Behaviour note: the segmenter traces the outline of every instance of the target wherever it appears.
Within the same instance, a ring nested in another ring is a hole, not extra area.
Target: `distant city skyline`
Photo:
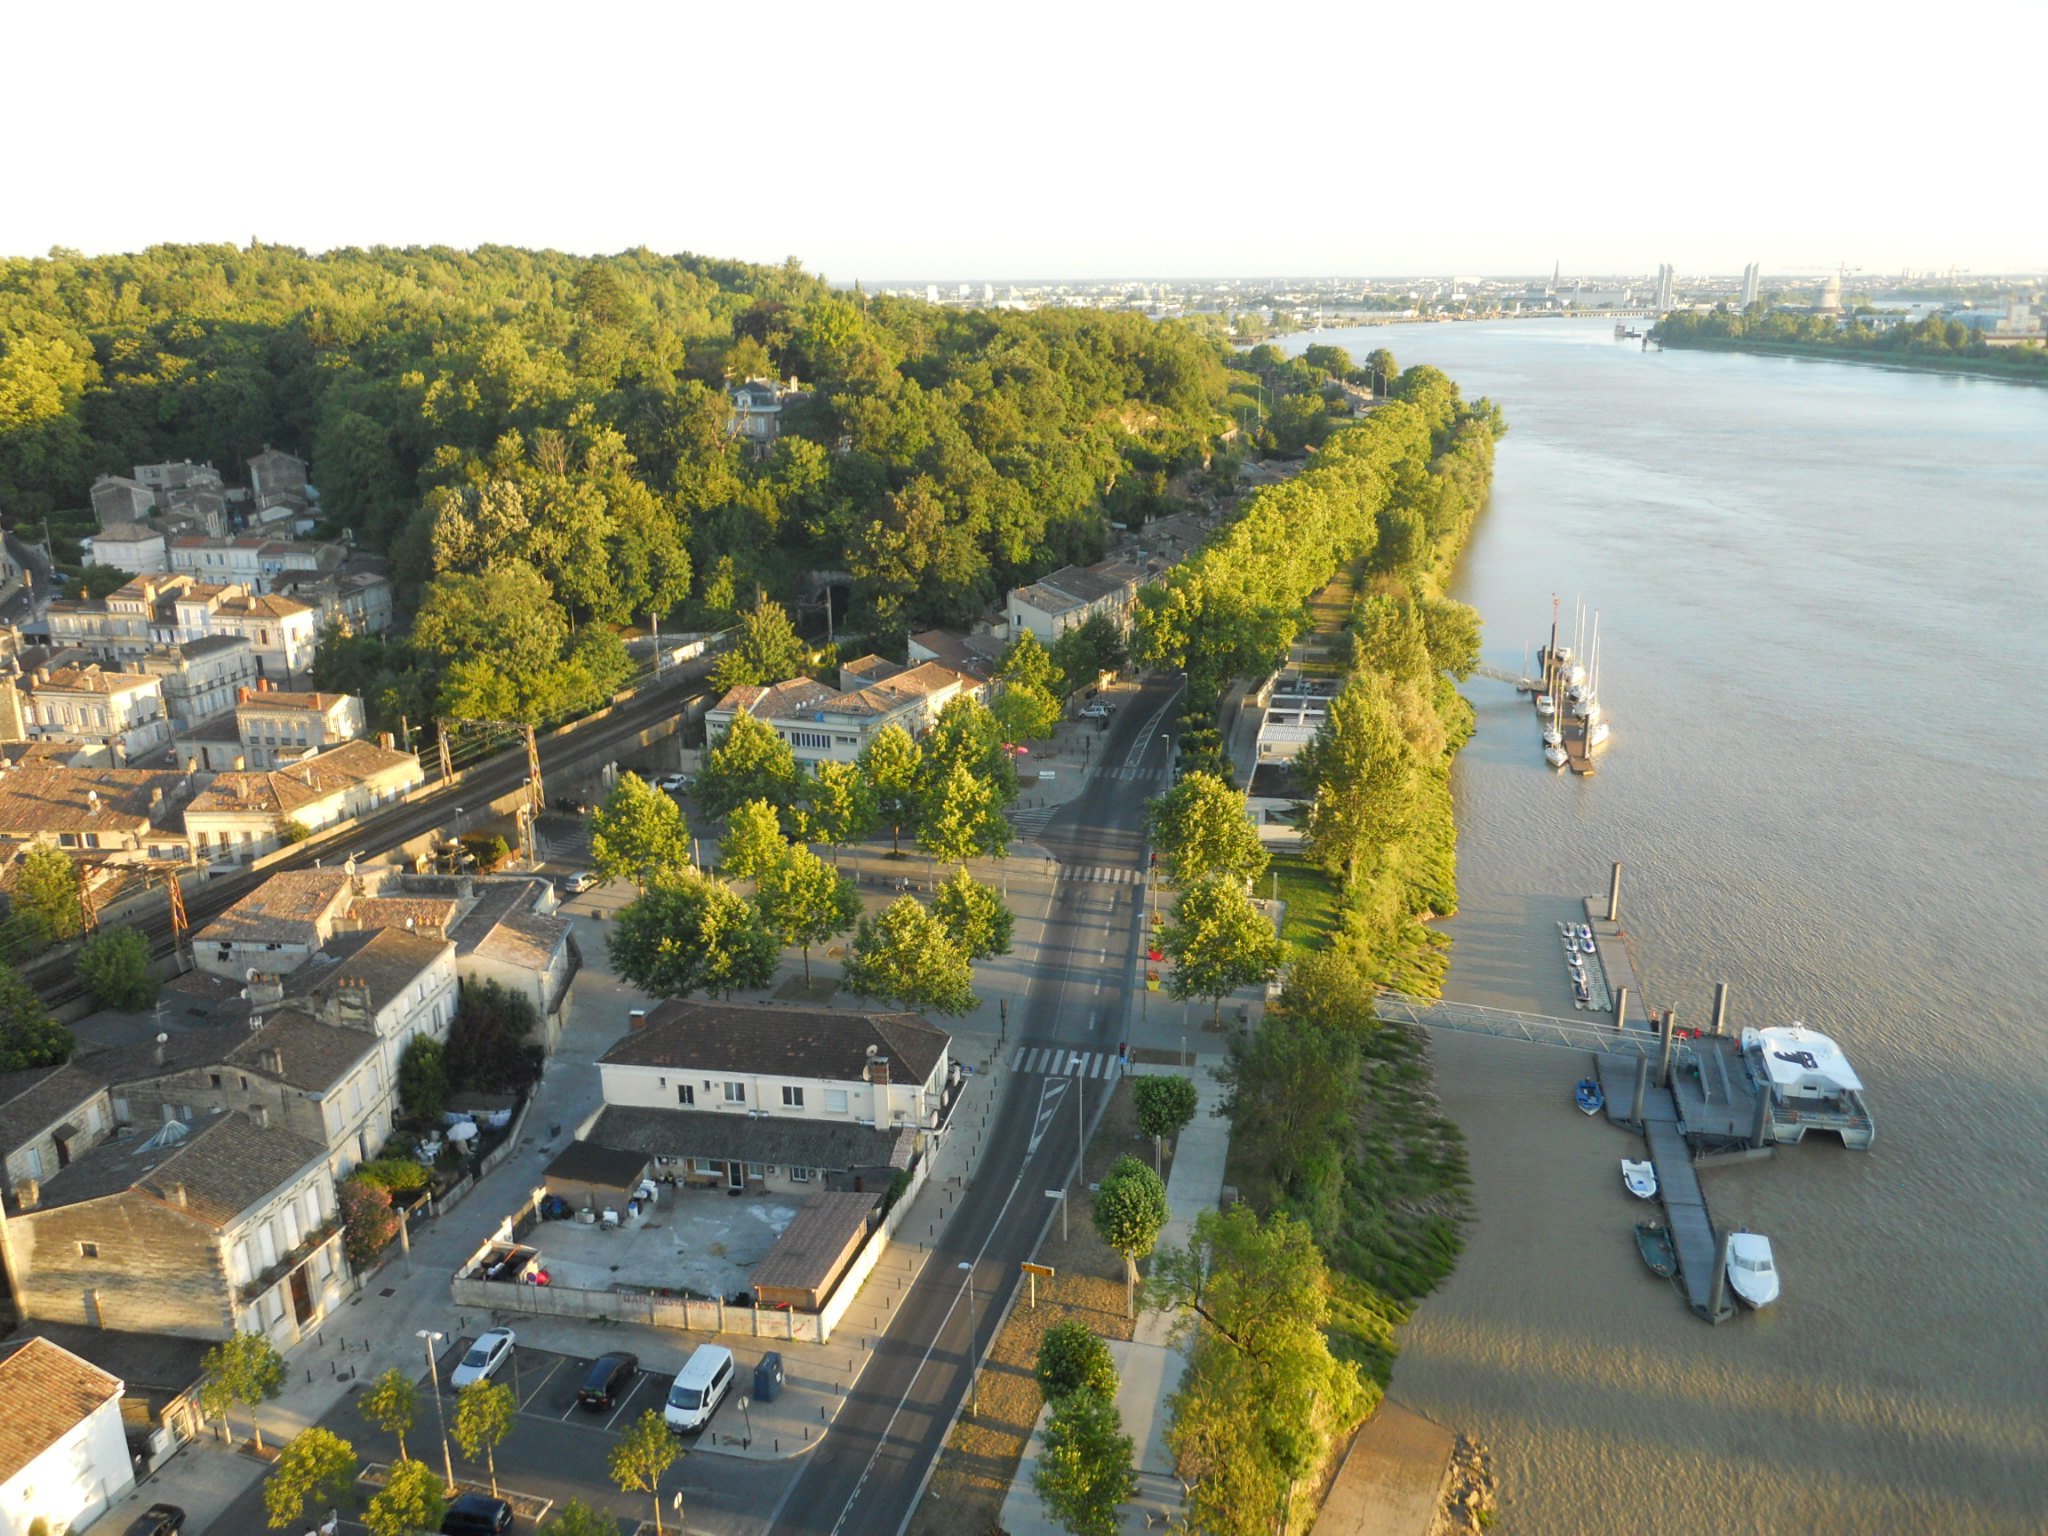
[[[2014,156],[2035,137],[2024,92],[1991,84],[1971,65],[1913,70],[1911,104],[1875,103],[1871,70],[1909,55],[1820,49],[1791,74],[1769,63],[1770,39],[1835,37],[1840,9],[1812,0],[1689,16],[1592,0],[1561,27],[1530,27],[1526,10],[1486,4],[1462,14],[1453,36],[1433,14],[1389,15],[1313,0],[1277,30],[1200,26],[1155,0],[1105,7],[1055,0],[1026,14],[887,0],[856,17],[798,0],[774,13],[624,3],[571,20],[533,5],[406,7],[378,0],[335,14],[220,3],[187,12],[117,1],[91,14],[43,7],[12,19],[8,193],[0,203],[0,255],[123,252],[158,243],[533,246],[595,255],[638,247],[771,263],[790,257],[838,282],[1111,280],[1118,277],[1327,275],[1587,275],[1711,274],[1935,271],[1984,276],[2048,269],[2048,240]],[[1973,36],[2030,35],[2027,8],[2000,0],[1970,15]]]

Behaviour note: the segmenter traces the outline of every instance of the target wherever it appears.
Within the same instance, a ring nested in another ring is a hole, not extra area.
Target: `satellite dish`
[[[167,1033],[159,1032],[155,1037],[155,1043],[159,1045],[167,1044],[169,1037]]]

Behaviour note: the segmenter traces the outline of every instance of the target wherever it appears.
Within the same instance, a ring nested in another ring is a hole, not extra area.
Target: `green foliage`
[[[356,1401],[357,1412],[371,1425],[397,1438],[401,1463],[406,1459],[405,1437],[415,1425],[420,1408],[418,1388],[411,1376],[393,1366],[377,1377]]]
[[[783,605],[763,599],[742,618],[729,650],[722,656],[713,671],[712,682],[721,692],[742,685],[773,685],[802,675],[809,663],[809,651],[796,632]]]
[[[495,1466],[495,1452],[515,1427],[519,1400],[510,1386],[487,1379],[470,1383],[458,1393],[451,1433],[466,1455],[473,1461],[481,1454],[486,1458],[494,1497],[498,1494]]]
[[[252,1435],[258,1451],[264,1444],[256,1411],[262,1403],[280,1393],[288,1371],[283,1358],[264,1336],[254,1332],[236,1334],[209,1350],[203,1358],[199,1398],[202,1412],[224,1419],[230,1408],[239,1405],[250,1409]]]
[[[1109,1394],[1084,1389],[1055,1400],[1034,1474],[1034,1487],[1049,1514],[1075,1536],[1114,1536],[1122,1528],[1117,1508],[1137,1495],[1138,1485],[1133,1463],[1133,1440],[1123,1432],[1120,1414]]]
[[[154,1004],[162,987],[152,962],[148,942],[138,929],[126,927],[99,932],[81,947],[76,962],[76,973],[85,981],[102,1007],[131,1011],[145,1009]]]
[[[707,754],[696,785],[697,801],[707,815],[723,819],[747,801],[765,800],[783,814],[791,813],[801,800],[806,782],[790,747],[774,730],[747,712],[740,711]]]
[[[305,1429],[283,1448],[263,1491],[269,1527],[283,1529],[301,1522],[309,1505],[315,1508],[346,1506],[352,1498],[360,1461],[351,1443],[318,1426]]]
[[[1166,986],[1175,1000],[1204,997],[1214,1000],[1219,1021],[1221,998],[1239,989],[1271,978],[1278,970],[1282,958],[1279,940],[1272,924],[1237,883],[1213,877],[1184,888],[1161,935],[1161,946],[1174,965]]]
[[[1961,363],[1973,369],[2039,377],[2048,373],[2048,350],[2037,345],[1992,349],[1984,331],[1938,314],[1890,325],[1874,324],[1866,313],[1849,317],[1846,324],[1837,316],[1803,313],[1759,304],[1739,313],[1724,305],[1709,312],[1676,311],[1663,317],[1651,333],[1666,347],[1716,347],[1866,359],[1911,367],[1952,367]]]
[[[590,822],[592,867],[603,880],[626,879],[642,890],[655,881],[691,866],[690,833],[681,809],[670,795],[630,772],[621,775]]]
[[[1051,659],[1068,693],[1094,684],[1101,676],[1119,671],[1130,659],[1129,639],[1119,622],[1106,612],[1096,612],[1083,622],[1061,634],[1052,648]]]
[[[1158,1174],[1135,1157],[1125,1155],[1114,1164],[1099,1184],[1093,1203],[1093,1219],[1099,1237],[1126,1260],[1128,1301],[1135,1316],[1136,1261],[1151,1253],[1170,1215],[1165,1187]]]
[[[937,888],[931,910],[952,941],[971,961],[1009,954],[1015,918],[997,889],[975,880],[963,866]]]
[[[95,566],[85,571],[72,589],[77,597],[88,599],[103,598],[136,579],[136,574],[112,567]]]
[[[738,988],[765,986],[773,977],[780,947],[754,904],[739,897],[726,884],[694,872],[684,872],[654,885],[639,899],[622,910],[607,935],[607,950],[621,977],[656,996],[686,998],[701,990],[729,995]]]
[[[1144,1075],[1131,1080],[1132,1099],[1140,1132],[1154,1138],[1155,1145],[1177,1135],[1194,1119],[1199,1107],[1199,1095],[1195,1083],[1189,1078],[1178,1075]]]
[[[943,777],[928,773],[922,790],[917,838],[918,847],[942,862],[961,863],[976,857],[1003,857],[1013,834],[1011,824],[1003,814],[1000,787],[961,762],[955,762]]]
[[[921,741],[920,786],[921,812],[925,817],[947,792],[956,769],[962,769],[992,792],[993,809],[999,813],[1014,801],[1019,791],[1015,764],[1000,726],[989,710],[964,693],[949,701]]]
[[[532,998],[488,978],[462,983],[446,1046],[446,1066],[453,1090],[466,1093],[526,1094],[538,1083],[544,1064],[544,1047],[533,1037],[541,1020]]]
[[[858,758],[857,766],[879,822],[890,827],[892,834],[892,853],[900,850],[901,831],[907,825],[915,829],[919,803],[919,787],[923,778],[923,753],[917,742],[901,726],[892,724],[872,736]]]
[[[1147,813],[1149,832],[1170,880],[1184,886],[1213,876],[1242,883],[1256,880],[1265,873],[1269,858],[1249,814],[1247,796],[1221,777],[1205,771],[1184,774],[1167,793],[1149,802]]]
[[[1054,1325],[1042,1336],[1035,1360],[1035,1376],[1046,1399],[1055,1401],[1077,1391],[1093,1391],[1113,1399],[1118,1383],[1118,1372],[1106,1343],[1077,1318],[1069,1318]]]
[[[396,1192],[426,1187],[431,1179],[431,1171],[425,1166],[409,1158],[390,1157],[366,1162],[357,1167],[351,1177],[376,1188]]]
[[[804,838],[836,848],[865,839],[877,825],[875,795],[858,764],[829,760],[819,762],[806,789],[801,819]]]
[[[342,1221],[344,1254],[357,1272],[366,1271],[397,1235],[400,1218],[393,1208],[390,1190],[356,1176],[340,1181],[337,1187],[337,1201]]]
[[[23,856],[10,899],[13,916],[25,947],[22,958],[39,952],[50,945],[77,937],[84,927],[78,868],[66,854],[49,844],[34,843]]]
[[[660,1410],[648,1410],[625,1429],[611,1449],[608,1462],[609,1475],[622,1492],[642,1491],[651,1495],[658,1531],[661,1519],[660,1479],[684,1453],[667,1426]]]
[[[279,824],[278,833],[280,843],[284,845],[292,845],[305,841],[312,836],[312,830],[302,822],[294,818],[287,818]]]
[[[938,918],[913,896],[905,895],[875,917],[862,917],[844,971],[844,983],[857,997],[885,999],[906,1010],[956,1016],[970,1012],[980,1001],[972,989],[972,967],[966,954],[953,942]]]
[[[1325,870],[1349,884],[1376,871],[1390,846],[1405,832],[1411,801],[1412,761],[1408,745],[1401,735],[1384,688],[1376,678],[1356,678],[1337,697],[1316,734],[1297,759],[1295,772],[1315,790],[1304,831],[1304,848]]]
[[[438,1531],[446,1512],[446,1490],[441,1475],[421,1461],[401,1460],[390,1467],[386,1485],[372,1498],[364,1514],[364,1523],[373,1536],[421,1536]]]
[[[70,1059],[76,1047],[76,1039],[69,1027],[51,1017],[38,994],[12,967],[0,965],[0,1072],[18,1071],[37,1067],[59,1065]]]
[[[782,836],[779,816],[775,807],[765,800],[751,800],[736,807],[729,815],[727,833],[720,846],[721,872],[729,879],[756,879],[780,863],[789,846]]]
[[[781,944],[801,947],[807,983],[810,978],[809,947],[855,928],[863,909],[855,882],[818,858],[810,848],[800,844],[786,848],[781,858],[758,877],[756,902],[765,925]]]
[[[451,1087],[445,1046],[430,1035],[413,1036],[402,1052],[398,1067],[399,1118],[411,1124],[429,1128],[440,1123]]]
[[[571,1499],[562,1506],[552,1521],[544,1528],[548,1536],[620,1536],[618,1520],[609,1513],[594,1507],[578,1499]]]
[[[1061,672],[1034,633],[1026,629],[1008,648],[998,673],[1001,687],[992,709],[1007,742],[1050,738],[1062,715],[1060,699],[1064,687]]]

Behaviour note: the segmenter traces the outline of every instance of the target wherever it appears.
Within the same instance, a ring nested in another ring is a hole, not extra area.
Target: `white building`
[[[417,757],[363,741],[352,741],[268,771],[233,771],[220,774],[192,800],[185,810],[185,829],[191,837],[196,859],[215,864],[247,864],[287,844],[287,835],[300,828],[309,833],[365,816],[397,801],[424,780]]]
[[[249,767],[260,769],[300,760],[308,754],[362,737],[365,723],[361,700],[353,695],[311,692],[284,693],[265,686],[240,691],[235,708],[236,729]]]
[[[82,564],[88,567],[103,567],[138,574],[164,573],[168,568],[165,536],[159,531],[138,523],[122,523],[103,528],[100,533],[82,539]]]
[[[1013,639],[1028,629],[1048,648],[1063,634],[1101,613],[1108,616],[1124,631],[1129,628],[1142,574],[1136,567],[1114,559],[1086,567],[1067,567],[1009,593],[1006,607]]]
[[[0,1402],[6,1403],[5,1428],[0,1434],[0,1536],[28,1536],[35,1527],[52,1534],[85,1530],[133,1486],[136,1476],[129,1458],[121,1410],[123,1382],[45,1339],[33,1336],[0,1359]]]
[[[899,725],[915,737],[923,732],[954,698],[966,693],[980,698],[987,686],[979,680],[932,662],[905,668],[884,662],[888,676],[844,692],[811,678],[792,679],[770,686],[743,686],[729,690],[706,714],[707,729],[715,741],[740,712],[751,713],[788,742],[799,762],[854,761],[874,736],[891,725]],[[842,674],[843,681],[856,681],[861,663],[852,663]]]
[[[169,744],[171,731],[160,678],[140,673],[109,672],[96,665],[38,670],[18,683],[25,698],[19,713],[28,740],[99,746],[107,751],[115,767],[123,765]]]

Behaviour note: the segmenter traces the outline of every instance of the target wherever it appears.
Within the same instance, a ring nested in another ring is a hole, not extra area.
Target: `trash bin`
[[[766,1402],[773,1401],[781,1389],[784,1379],[783,1361],[780,1352],[769,1352],[763,1356],[755,1368],[753,1396],[756,1400]]]

